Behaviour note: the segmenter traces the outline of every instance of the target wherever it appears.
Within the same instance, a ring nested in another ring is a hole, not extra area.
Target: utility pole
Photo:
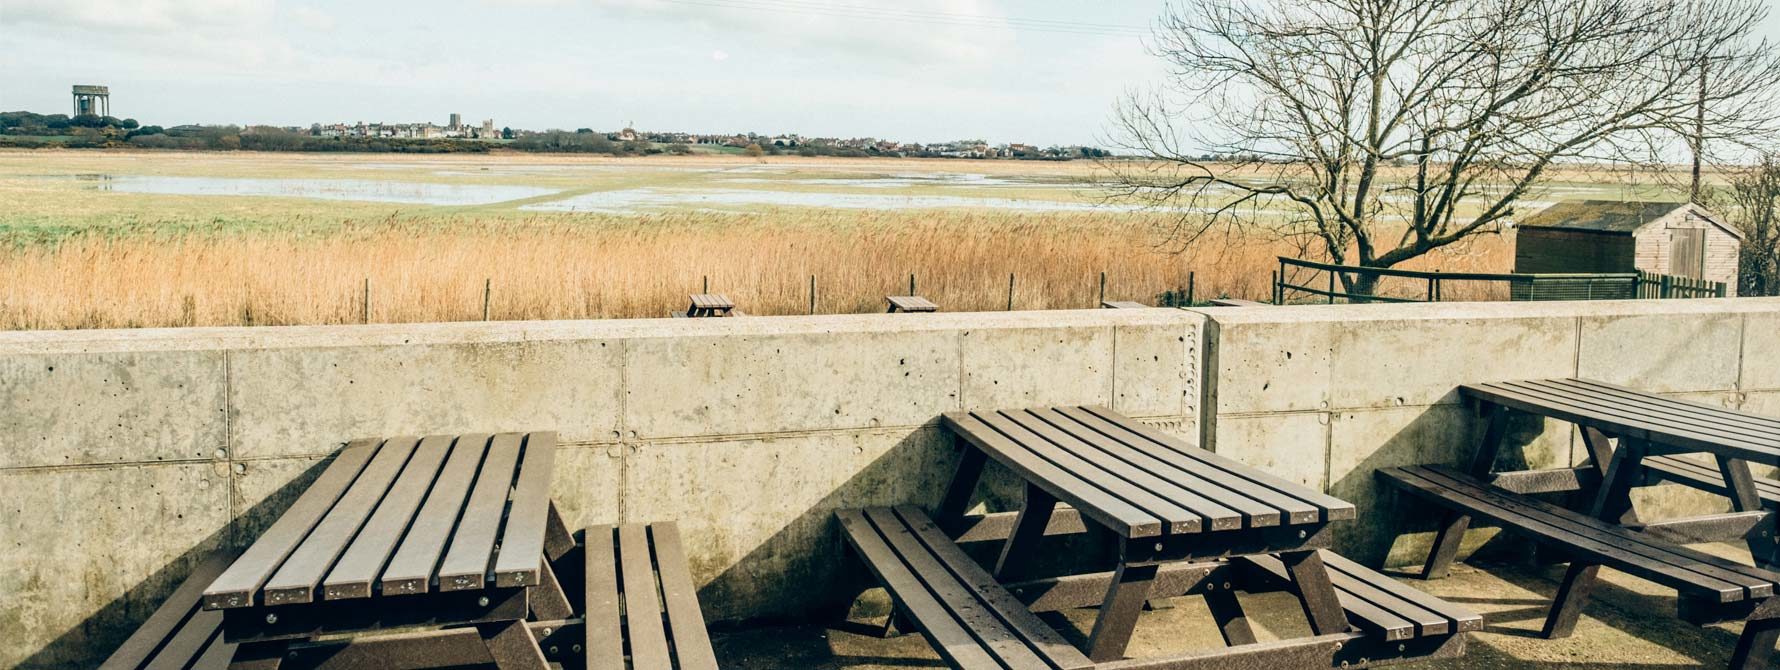
[[[1693,142],[1693,158],[1690,191],[1690,202],[1699,203],[1702,193],[1702,164],[1703,158],[1707,88],[1708,62],[1703,56],[1699,64],[1698,91]]]

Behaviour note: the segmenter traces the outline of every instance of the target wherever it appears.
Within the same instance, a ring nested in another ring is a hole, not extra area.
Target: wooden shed
[[[1515,273],[1619,273],[1639,271],[1726,283],[1727,295],[1736,296],[1737,270],[1742,234],[1702,206],[1692,203],[1588,200],[1560,202],[1538,212],[1517,224]]]

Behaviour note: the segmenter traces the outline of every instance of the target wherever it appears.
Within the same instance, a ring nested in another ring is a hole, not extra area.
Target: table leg
[[[966,444],[953,478],[935,515],[935,521],[943,528],[949,528],[963,517],[980,482],[987,457],[985,452]]]
[[[291,643],[290,641],[271,641],[269,642],[250,642],[239,645],[229,665],[229,670],[278,670],[286,656]]]
[[[574,548],[575,542],[554,501],[550,501],[547,512],[545,550],[546,561],[553,562],[560,560],[564,554]]]
[[[537,620],[546,620],[567,619],[574,616],[571,605],[549,561],[543,561],[540,571],[540,583],[531,587],[529,602],[532,617]]]
[[[1436,537],[1422,571],[1423,579],[1439,579],[1448,575],[1470,523],[1470,515],[1454,511],[1444,511],[1441,515]],[[1487,421],[1484,436],[1467,469],[1469,475],[1481,478],[1486,477],[1493,468],[1506,434],[1508,415],[1507,408],[1491,403],[1480,403],[1479,411]]]
[[[1302,606],[1314,634],[1323,635],[1343,633],[1349,628],[1346,618],[1318,550],[1283,552],[1278,555],[1291,578],[1293,590],[1299,597]]]
[[[1237,646],[1257,642],[1234,590],[1226,590],[1208,591],[1205,595],[1206,602],[1227,646]]]
[[[1591,516],[1616,523],[1633,510],[1629,492],[1641,475],[1642,461],[1648,447],[1643,441],[1622,438],[1618,449],[1614,450],[1591,509]],[[1600,564],[1573,560],[1568,568],[1543,629],[1546,638],[1561,638],[1571,634],[1582,609],[1595,585]]]
[[[1104,662],[1122,659],[1158,569],[1156,564],[1129,565],[1121,561],[1115,572],[1087,642],[1089,659],[1096,662]]]
[[[1780,620],[1773,619],[1746,621],[1744,633],[1740,636],[1729,666],[1730,670],[1758,670],[1772,668],[1776,650],[1776,645],[1780,640]]]
[[[490,656],[499,670],[548,670],[549,666],[536,640],[524,621],[506,621],[477,625]]]
[[[1763,507],[1748,464],[1745,460],[1719,456],[1717,460],[1721,474],[1725,480],[1734,512],[1761,511]],[[1756,566],[1766,569],[1777,563],[1775,538],[1763,537],[1753,532],[1747,539],[1747,545],[1750,549]]]
[[[1015,526],[1008,540],[1004,542],[994,573],[998,581],[1004,583],[1025,578],[1057,504],[1057,499],[1036,484],[1027,483],[1025,490],[1024,503],[1016,518]]]

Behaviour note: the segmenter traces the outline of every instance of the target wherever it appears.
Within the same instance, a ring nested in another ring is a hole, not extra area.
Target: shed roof
[[[1568,230],[1630,235],[1647,225],[1688,210],[1740,240],[1744,237],[1741,232],[1726,224],[1706,208],[1687,202],[1622,201],[1617,200],[1583,200],[1558,202],[1520,221],[1517,227]]]

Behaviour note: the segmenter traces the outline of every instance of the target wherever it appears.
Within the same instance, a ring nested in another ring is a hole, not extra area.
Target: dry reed
[[[1156,247],[1152,220],[1140,215],[937,212],[775,212],[743,216],[691,212],[647,217],[545,217],[521,220],[392,221],[352,225],[330,233],[265,232],[229,234],[78,236],[52,244],[0,247],[0,270],[9,279],[0,290],[0,329],[34,329],[355,323],[363,320],[365,281],[370,287],[371,322],[457,321],[482,319],[484,281],[492,285],[490,311],[494,320],[660,317],[679,307],[708,280],[712,292],[726,293],[750,314],[801,314],[810,311],[809,278],[816,277],[816,313],[881,312],[886,295],[906,293],[911,273],[920,292],[951,312],[1007,309],[1009,274],[1015,275],[1013,309],[1088,308],[1098,304],[1100,272],[1107,272],[1106,298],[1153,303],[1162,291],[1186,287],[1193,272],[1199,299],[1221,295],[1265,300],[1275,255],[1291,251],[1278,244],[1247,244],[1201,261]]]

